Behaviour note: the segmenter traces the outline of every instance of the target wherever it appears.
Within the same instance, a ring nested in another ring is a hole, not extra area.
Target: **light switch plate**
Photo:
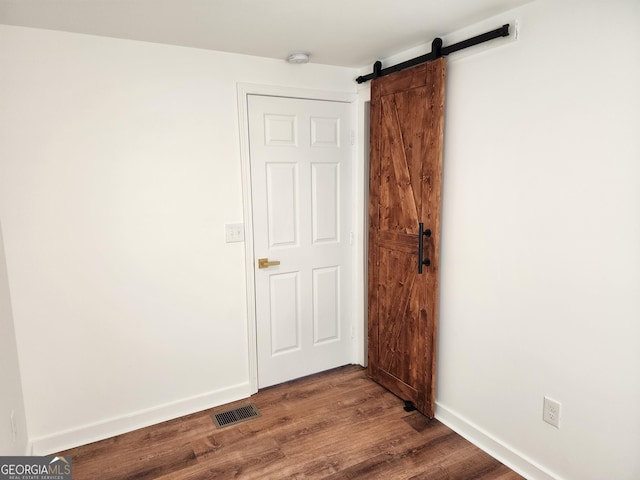
[[[226,243],[243,242],[244,240],[244,225],[241,223],[237,223],[235,224],[225,224]]]

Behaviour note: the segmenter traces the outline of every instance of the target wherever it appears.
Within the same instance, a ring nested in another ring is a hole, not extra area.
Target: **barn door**
[[[369,313],[369,373],[372,378],[406,401],[412,402],[417,409],[429,417],[433,417],[435,402],[435,379],[441,188],[446,60],[440,59],[371,81],[371,124],[369,230]]]

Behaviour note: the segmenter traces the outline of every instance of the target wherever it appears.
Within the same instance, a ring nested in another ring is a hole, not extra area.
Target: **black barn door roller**
[[[443,42],[441,38],[435,38],[432,43],[432,49],[430,53],[415,58],[383,69],[380,61],[375,62],[372,73],[364,76],[360,76],[356,78],[358,84],[377,78],[439,58],[469,47],[483,43],[496,38],[509,36],[509,24],[505,24],[500,28],[485,33],[459,42],[443,48]]]

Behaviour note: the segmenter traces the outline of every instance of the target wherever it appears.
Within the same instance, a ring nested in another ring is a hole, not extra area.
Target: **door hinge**
[[[355,145],[355,134],[354,130],[351,130],[350,133],[350,142],[352,146]]]

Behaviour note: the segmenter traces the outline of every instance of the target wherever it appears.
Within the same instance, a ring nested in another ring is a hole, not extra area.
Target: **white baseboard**
[[[47,436],[31,439],[28,455],[47,455],[108,438],[186,415],[218,406],[234,401],[249,397],[251,393],[249,382],[214,391],[118,417]]]
[[[436,402],[435,418],[472,443],[516,472],[523,476],[529,480],[562,480],[557,476],[550,472],[510,446],[504,443],[479,427],[452,410],[441,404]]]

